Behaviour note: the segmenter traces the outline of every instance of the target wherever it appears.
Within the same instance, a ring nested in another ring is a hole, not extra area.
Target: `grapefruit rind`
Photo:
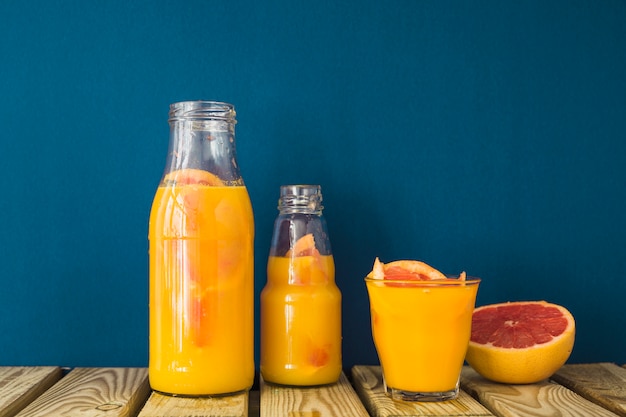
[[[368,277],[375,279],[381,280],[385,278],[384,268],[384,264],[380,261],[378,257],[376,257],[372,271],[368,274]]]
[[[521,348],[495,346],[492,342],[477,343],[476,339],[484,340],[485,335],[475,335],[475,324],[467,352],[466,360],[473,369],[485,378],[499,383],[516,384],[530,384],[539,382],[548,378],[564,365],[572,352],[575,338],[575,322],[573,316],[565,307],[543,301],[521,301],[486,305],[475,309],[474,314],[489,309],[516,307],[522,308],[533,305],[539,305],[544,307],[557,309],[567,322],[565,329],[559,334],[554,336],[548,341]],[[510,323],[506,325],[515,325],[515,323]]]

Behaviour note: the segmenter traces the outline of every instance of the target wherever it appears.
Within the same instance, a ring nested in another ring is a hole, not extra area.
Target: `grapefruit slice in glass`
[[[190,337],[193,343],[198,346],[204,346],[210,343],[215,331],[215,313],[219,300],[219,295],[216,291],[210,289],[217,287],[213,263],[200,260],[206,253],[215,253],[217,244],[214,240],[198,239],[200,235],[198,227],[202,213],[202,204],[204,192],[202,188],[206,186],[223,186],[224,182],[216,175],[204,170],[191,168],[172,171],[163,177],[163,184],[175,187],[172,199],[173,203],[178,205],[179,219],[171,224],[172,234],[184,238],[171,240],[173,256],[178,257],[180,280],[185,281],[184,285],[186,293],[182,299],[186,301],[185,313],[189,318],[189,325]]]
[[[382,263],[377,256],[372,271],[368,274],[367,278],[406,281],[410,281],[445,280],[449,278],[438,270],[423,262],[415,260],[400,260],[387,263]],[[466,275],[464,271],[459,275],[459,280],[465,280]]]
[[[567,361],[573,348],[575,336],[575,322],[573,316],[565,307],[543,301],[524,301],[493,304],[476,308],[473,313],[471,337],[466,358],[471,367],[484,377],[496,382],[515,384],[528,384],[538,382],[550,377]]]
[[[322,256],[317,248],[313,234],[309,233],[299,238],[286,253],[284,257],[291,258],[291,263],[289,272],[290,276],[290,282],[302,285],[317,284],[327,282],[327,266],[322,260]]]
[[[296,256],[294,257],[307,256],[320,256],[320,254],[316,247],[314,237],[312,233],[310,233],[303,236],[298,239],[293,246],[293,248],[289,249],[285,256],[289,257]]]

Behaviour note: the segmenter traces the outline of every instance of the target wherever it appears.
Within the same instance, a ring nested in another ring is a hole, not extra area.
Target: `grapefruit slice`
[[[316,247],[314,237],[312,233],[309,233],[299,238],[291,249],[288,250],[285,256],[288,257],[315,256],[319,258],[320,254]]]
[[[551,376],[567,361],[573,348],[575,336],[575,322],[573,316],[565,307],[543,301],[530,301],[528,302],[513,302],[487,305],[475,309],[473,315],[471,337],[466,358],[471,367],[484,377],[496,382],[515,384],[527,384],[539,382]]]
[[[315,240],[313,234],[309,233],[299,238],[295,243],[292,248],[287,251],[284,257],[291,258],[291,264],[289,272],[291,280],[295,283],[305,285],[326,282],[328,273],[327,265],[322,259],[322,255],[316,247]]]
[[[179,170],[173,171],[165,175],[164,180],[165,183],[173,183],[176,185],[191,185],[193,184],[215,186],[223,186],[224,182],[216,175],[207,171],[199,169],[188,168]]]
[[[414,260],[401,260],[390,262],[386,264],[382,263],[377,256],[372,270],[368,275],[369,278],[377,279],[398,280],[445,280],[448,278],[438,270],[423,262]],[[461,274],[462,279],[465,280],[465,272]]]
[[[186,281],[187,292],[185,296],[186,304],[186,313],[189,318],[189,328],[192,342],[197,346],[201,347],[210,344],[215,330],[215,310],[218,304],[218,300],[215,291],[205,291],[201,289],[214,287],[215,283],[211,282],[215,274],[209,271],[211,264],[200,260],[200,254],[215,252],[215,249],[206,245],[213,245],[213,242],[198,241],[199,249],[190,239],[172,240],[172,251],[179,257],[181,278]],[[170,172],[163,177],[163,184],[182,187],[175,192],[178,198],[174,197],[181,205],[181,211],[184,221],[172,223],[172,228],[178,228],[175,234],[182,237],[197,237],[199,219],[201,212],[202,191],[194,185],[209,186],[224,186],[223,181],[213,173],[198,169],[182,169]]]

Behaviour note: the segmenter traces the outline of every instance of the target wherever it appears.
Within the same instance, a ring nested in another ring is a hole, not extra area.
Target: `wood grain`
[[[65,416],[98,417],[102,416],[127,417],[135,416],[148,396],[150,391],[147,376],[147,369],[143,368],[76,368],[67,375],[20,412],[17,416],[24,417]]]
[[[510,385],[497,383],[486,380],[469,367],[465,367],[462,373],[461,386],[497,416],[506,417],[616,417],[617,415],[596,404],[585,399],[579,395],[563,386],[551,381],[546,381],[535,384],[521,385]]]
[[[153,392],[137,417],[248,417],[248,404],[249,398],[247,392],[226,396],[204,397],[199,397],[198,398],[169,396]]]
[[[552,379],[576,392],[587,399],[604,407],[623,417],[626,417],[626,369],[615,364],[611,363],[597,363],[595,364],[575,364],[563,366],[552,378]]]
[[[355,388],[370,414],[374,417],[419,416],[493,416],[493,414],[462,390],[457,399],[443,402],[408,402],[394,401],[385,394],[382,379],[382,372],[380,366],[373,366],[357,365],[352,368],[352,377]]]
[[[330,385],[315,387],[286,387],[267,383],[260,377],[260,417],[341,417],[345,416],[356,417],[370,417],[344,373],[342,373],[338,382]]]
[[[12,417],[34,400],[62,377],[62,372],[60,367],[0,367],[0,417]]]

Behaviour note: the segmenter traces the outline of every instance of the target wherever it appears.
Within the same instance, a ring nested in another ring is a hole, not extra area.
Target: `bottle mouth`
[[[199,120],[197,121],[207,120],[224,121],[235,124],[236,113],[233,105],[225,102],[199,100],[197,101],[186,101],[174,103],[170,105],[169,118],[169,122],[180,121],[182,120],[189,121]]]
[[[303,197],[307,198],[313,195],[320,195],[321,200],[321,185],[297,184],[295,185],[282,185],[280,188],[280,193],[281,197],[286,196]]]

